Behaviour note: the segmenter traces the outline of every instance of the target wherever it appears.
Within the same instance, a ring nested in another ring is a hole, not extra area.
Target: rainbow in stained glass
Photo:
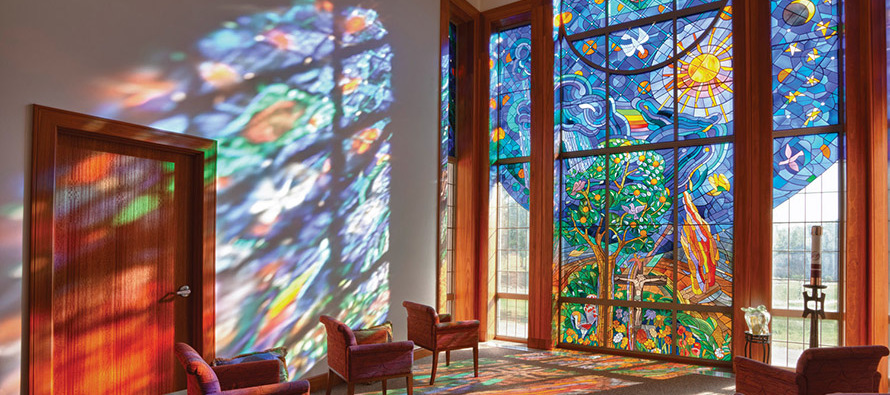
[[[218,239],[216,277],[219,288],[228,291],[217,295],[217,348],[220,356],[279,346],[287,347],[290,375],[305,375],[325,353],[323,328],[307,318],[329,313],[352,327],[376,325],[387,319],[390,302],[389,275],[391,136],[389,109],[394,99],[391,82],[393,53],[387,41],[388,33],[374,9],[335,6],[331,1],[295,0],[289,4],[235,17],[198,40],[194,49],[167,52],[160,61],[126,74],[118,84],[111,84],[108,105],[95,111],[108,118],[124,118],[165,130],[198,135],[218,140],[217,203]]]
[[[696,315],[697,306],[710,305],[729,316],[732,303],[733,143],[732,7],[729,1],[687,1],[564,0],[555,2],[554,22],[557,32],[555,70],[556,132],[561,154],[567,154],[559,170],[557,230],[560,241],[560,296],[571,299],[561,303],[562,330],[573,329],[573,336],[561,336],[562,341],[581,345],[577,323],[584,317],[581,306],[597,306],[598,325],[589,344],[635,352],[670,354],[696,358],[723,359],[731,354],[724,344],[732,333],[719,325],[703,326],[716,332],[699,339],[700,347],[712,352],[685,353],[671,330],[687,309]],[[589,298],[589,305],[577,304],[579,298]]]
[[[772,47],[773,125],[774,131],[819,126],[836,125],[839,121],[839,86],[840,82],[839,65],[839,47],[841,42],[839,32],[840,11],[839,0],[773,0],[771,4]]]

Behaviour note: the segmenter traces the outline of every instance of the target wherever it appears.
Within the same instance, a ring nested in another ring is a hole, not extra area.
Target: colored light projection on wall
[[[23,273],[22,254],[22,226],[24,215],[24,207],[20,202],[24,201],[23,192],[24,179],[17,179],[15,183],[11,183],[6,190],[10,195],[9,201],[18,203],[0,204],[0,256],[8,259],[0,271],[0,392],[18,393],[21,373],[20,368],[22,328],[22,306],[21,302]]]
[[[557,136],[563,158],[557,171],[559,212],[557,232],[560,238],[560,342],[569,344],[728,361],[731,357],[732,253],[733,196],[732,95],[732,8],[728,1],[678,1],[564,0],[555,2],[554,23],[557,30],[555,79]],[[662,144],[657,150],[648,146],[653,143]],[[670,303],[683,305],[674,311]]]
[[[773,130],[781,130],[839,124],[839,48],[841,40],[838,30],[840,18],[838,0],[783,0],[771,2],[773,79]]]
[[[113,89],[117,97],[101,110],[104,116],[154,120],[153,127],[215,139],[219,142],[217,228],[217,355],[224,356],[277,346],[287,346],[290,374],[298,376],[308,371],[325,353],[325,334],[317,319],[321,313],[332,315],[354,327],[378,324],[387,318],[389,302],[389,264],[385,259],[389,247],[390,187],[390,136],[388,110],[393,100],[391,85],[392,50],[386,42],[387,32],[373,9],[337,6],[331,1],[294,0],[291,6],[240,16],[198,40],[195,51],[165,53],[164,61],[135,71]]]

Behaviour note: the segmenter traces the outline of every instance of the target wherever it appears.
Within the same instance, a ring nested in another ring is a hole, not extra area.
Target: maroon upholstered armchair
[[[441,351],[446,351],[446,366],[450,365],[450,350],[473,348],[474,375],[478,378],[478,356],[479,324],[478,320],[452,322],[449,314],[437,314],[432,307],[404,300],[403,305],[408,311],[408,339],[413,341],[417,345],[433,352],[432,368],[430,380],[430,385],[434,384],[438,362],[438,356]]]
[[[239,395],[255,394],[260,395],[309,395],[310,391],[309,381],[304,380],[300,381],[279,383],[279,360],[273,360],[257,361],[212,367],[191,347],[184,343],[177,343],[174,347],[175,354],[187,373],[187,395],[210,394]]]
[[[347,383],[349,395],[354,395],[355,383],[382,381],[383,395],[387,392],[386,380],[393,378],[406,377],[408,395],[413,395],[413,375],[412,371],[414,343],[410,341],[394,342],[375,344],[358,344],[352,330],[343,323],[330,316],[322,315],[320,321],[325,325],[327,333],[327,361],[329,366],[327,394],[331,394],[335,374],[339,376]]]
[[[736,393],[747,395],[768,394],[774,395],[783,394],[818,395],[840,392],[877,392],[881,375],[877,370],[878,364],[883,357],[888,355],[888,348],[881,345],[868,346],[837,347],[825,348],[812,348],[805,350],[798,360],[796,372],[769,365],[740,356],[734,358],[736,373]]]

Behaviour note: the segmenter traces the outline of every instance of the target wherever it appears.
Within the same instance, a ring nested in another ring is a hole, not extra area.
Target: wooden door
[[[213,245],[214,141],[35,106],[33,189],[32,195],[31,324],[31,393],[166,393],[185,388],[185,373],[173,354],[173,343],[181,341],[192,345],[210,359],[213,351]]]

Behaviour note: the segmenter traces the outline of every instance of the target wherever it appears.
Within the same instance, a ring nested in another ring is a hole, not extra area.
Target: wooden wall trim
[[[453,313],[456,319],[484,319],[479,310],[480,274],[482,236],[488,221],[480,221],[486,203],[478,198],[484,190],[480,187],[487,179],[487,170],[484,174],[479,171],[487,161],[487,152],[479,141],[479,134],[488,135],[480,127],[480,115],[485,107],[478,89],[480,74],[478,65],[481,52],[479,35],[480,13],[465,0],[440,0],[440,44],[443,48],[449,45],[448,34],[449,23],[453,23],[457,29],[458,41],[456,70],[458,95],[457,100],[456,167],[455,225],[454,288]],[[437,272],[437,287],[440,279]],[[436,303],[443,304],[444,300]]]
[[[888,282],[887,205],[887,113],[885,11],[883,1],[845,1],[846,65],[846,87],[847,183],[846,226],[845,345],[887,344],[887,286]],[[886,376],[886,358],[879,371]],[[886,390],[886,380],[882,380],[882,390]]]
[[[734,189],[734,248],[733,349],[734,355],[742,355],[746,325],[741,307],[764,305],[771,308],[772,183],[772,102],[770,37],[770,2],[760,1],[739,2],[733,6],[734,64],[734,112],[743,116],[735,116]],[[755,347],[754,358],[760,358],[760,350]]]
[[[552,2],[548,0],[535,0],[531,10],[532,46],[532,63],[531,88],[532,92],[531,119],[530,209],[530,233],[528,346],[533,348],[548,349],[553,348],[554,342],[552,334],[553,323],[553,277],[554,273],[553,240],[554,162],[556,158],[554,146],[554,91],[553,84],[554,62],[554,43],[552,39]]]

